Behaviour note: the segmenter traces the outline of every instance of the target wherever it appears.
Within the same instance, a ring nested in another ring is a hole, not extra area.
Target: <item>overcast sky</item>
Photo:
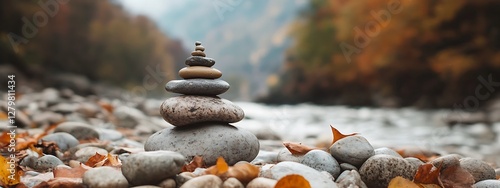
[[[118,0],[117,2],[121,3],[127,11],[131,12],[133,14],[142,14],[148,16],[157,21],[162,15],[163,14],[171,9],[173,9],[178,5],[184,3],[184,1],[168,0]]]

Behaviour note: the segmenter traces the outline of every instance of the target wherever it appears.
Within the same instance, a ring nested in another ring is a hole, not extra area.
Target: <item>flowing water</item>
[[[448,125],[444,120],[453,111],[445,110],[419,110],[411,108],[392,109],[386,108],[354,108],[342,106],[321,106],[309,104],[273,106],[247,102],[236,102],[245,111],[246,119],[235,124],[236,125],[251,130],[255,133],[265,135],[275,134],[285,141],[301,142],[313,146],[321,142],[326,143],[331,142],[332,134],[329,126],[332,125],[343,133],[359,133],[367,139],[375,148],[382,147],[417,147],[435,151],[442,154],[455,153],[484,160],[500,167],[500,121],[491,125],[481,123],[465,125],[460,124]]]

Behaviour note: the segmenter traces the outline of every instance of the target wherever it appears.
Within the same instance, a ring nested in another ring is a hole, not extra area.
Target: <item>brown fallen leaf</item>
[[[90,167],[95,167],[106,166],[117,167],[121,166],[121,161],[119,160],[117,155],[113,155],[108,153],[107,155],[102,155],[96,152],[96,154],[88,159],[86,163],[84,164]]]
[[[403,147],[399,148],[394,148],[395,151],[405,158],[408,157],[414,157],[419,159],[424,162],[428,162],[433,160],[434,159],[439,157],[441,155],[440,154],[429,150],[425,150],[421,148],[417,147]]]
[[[1,155],[0,156],[0,186],[3,187],[10,187],[10,186],[18,184],[20,181],[20,177],[22,173],[22,171],[16,163],[15,158],[10,158],[10,155],[7,159]],[[15,154],[10,154],[13,155]]]
[[[442,183],[443,187],[450,188],[470,188],[475,182],[474,178],[468,171],[464,169],[459,165],[455,165],[442,170],[440,175],[439,178]]]
[[[415,183],[410,180],[404,178],[400,176],[398,176],[394,178],[389,182],[388,188],[422,188],[417,184]]]
[[[85,187],[82,182],[82,178],[56,178],[45,181],[33,187],[34,188],[83,188]]]
[[[85,164],[86,165],[90,167],[96,167],[99,163],[103,162],[106,158],[106,155],[102,155],[96,152],[96,154],[89,158]],[[101,165],[102,167],[102,164]]]
[[[278,180],[278,181],[274,187],[275,188],[311,188],[311,186],[309,182],[302,176],[297,174],[291,174],[286,176],[285,176]]]
[[[53,173],[54,178],[82,178],[84,173],[88,170],[92,168],[88,166],[80,163],[80,166],[73,168],[69,169],[66,167],[58,167],[54,168]]]
[[[190,163],[183,166],[181,171],[184,172],[195,172],[193,171],[197,168],[203,168],[205,166],[204,163],[203,158],[200,156],[195,156]]]
[[[420,165],[414,177],[413,182],[420,184],[433,184],[440,185],[442,184],[440,180],[439,179],[440,175],[440,171],[441,171],[440,167],[436,168],[436,167],[429,163],[424,164]]]
[[[108,152],[107,158],[104,163],[103,166],[117,167],[121,167],[122,164],[118,157],[118,155],[113,155],[109,153]]]
[[[308,152],[314,149],[318,149],[316,148],[311,147],[304,145],[303,145],[300,143],[287,142],[283,142],[283,145],[294,155],[304,155]]]
[[[333,144],[337,141],[343,138],[350,136],[356,135],[359,133],[343,134],[334,127],[331,125],[330,125],[333,136],[332,144]]]
[[[237,179],[241,182],[245,184],[257,177],[260,171],[259,167],[256,166],[249,163],[238,163],[231,167],[230,168],[222,157],[219,157],[217,160],[216,165],[210,167],[206,169],[204,173],[206,174],[210,174],[219,176],[222,180],[225,180],[232,177]]]

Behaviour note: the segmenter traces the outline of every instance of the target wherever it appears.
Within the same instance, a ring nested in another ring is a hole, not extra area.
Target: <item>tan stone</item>
[[[222,75],[222,73],[218,70],[214,68],[207,67],[201,66],[189,66],[191,67],[186,67],[180,70],[179,72],[179,76],[185,79],[196,78],[216,79],[221,77]]]
[[[192,54],[190,55],[195,56],[199,56],[206,57],[206,54],[204,52],[200,51],[194,51],[190,53]]]

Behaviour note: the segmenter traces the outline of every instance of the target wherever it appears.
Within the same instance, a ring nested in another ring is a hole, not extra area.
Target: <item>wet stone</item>
[[[166,84],[165,89],[170,92],[188,95],[208,95],[213,96],[222,94],[228,90],[230,86],[226,81],[217,79],[189,79],[185,80],[174,80],[170,81]]]

